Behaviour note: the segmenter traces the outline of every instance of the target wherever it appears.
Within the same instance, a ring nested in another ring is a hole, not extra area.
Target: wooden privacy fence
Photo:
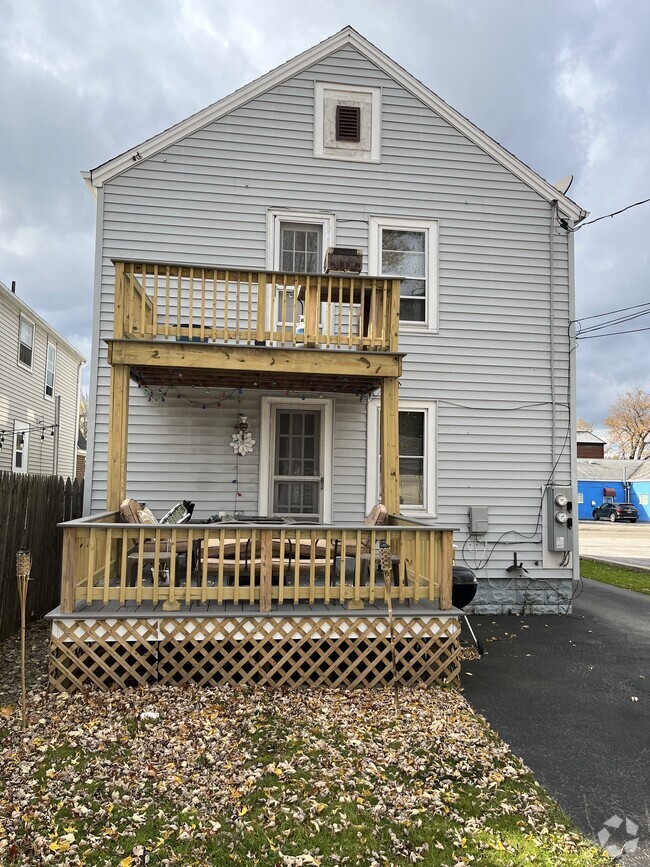
[[[403,526],[329,526],[286,524],[272,526],[260,524],[132,525],[119,523],[117,513],[111,512],[65,524],[62,572],[61,611],[72,612],[78,603],[162,603],[166,610],[175,610],[181,603],[234,602],[259,606],[260,611],[269,612],[274,604],[337,602],[359,609],[365,603],[386,602],[386,590],[382,574],[378,571],[380,544],[389,544],[392,556],[391,597],[398,602],[439,600],[440,609],[451,607],[452,530],[410,524],[402,518]]]
[[[2,472],[0,476],[0,640],[20,627],[20,612],[16,576],[16,552],[23,547],[28,548],[32,555],[31,579],[28,586],[27,607],[28,622],[39,618],[59,604],[60,586],[60,564],[62,536],[57,526],[59,522],[78,518],[82,514],[83,482],[73,482],[52,476],[27,475]]]
[[[269,343],[282,346],[396,352],[398,347],[400,279],[346,275],[290,274],[273,272],[116,261],[115,266],[115,337],[147,340],[161,338],[199,342],[216,342],[250,345]]]

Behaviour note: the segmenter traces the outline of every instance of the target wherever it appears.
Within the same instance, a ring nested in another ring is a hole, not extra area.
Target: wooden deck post
[[[272,607],[272,570],[273,548],[273,530],[261,529],[261,538],[260,583],[260,611],[266,613],[270,612]]]
[[[126,365],[115,365],[111,367],[110,380],[110,398],[108,448],[107,492],[107,511],[118,511],[121,503],[124,499],[126,494],[127,452],[130,368]]]
[[[60,609],[62,613],[74,613],[76,600],[75,596],[77,580],[77,560],[78,546],[77,529],[64,528],[62,556]]]
[[[389,513],[398,515],[400,510],[399,469],[399,409],[398,392],[399,382],[397,377],[387,377],[382,380],[381,391],[381,481],[382,501]]]
[[[267,294],[266,273],[260,273],[257,278],[258,282],[257,284],[258,288],[256,322],[256,343],[263,343],[265,340],[265,335]]]
[[[319,329],[320,297],[319,286],[314,284],[307,276],[305,290],[305,308],[304,312],[305,320],[305,327],[304,342],[306,347],[315,347],[318,343]]]
[[[453,556],[453,535],[452,531],[442,531],[441,544],[441,555],[439,589],[439,606],[440,610],[449,610],[452,606],[452,578]]]

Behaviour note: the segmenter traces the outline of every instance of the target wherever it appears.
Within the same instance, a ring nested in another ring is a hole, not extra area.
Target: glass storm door
[[[288,515],[304,521],[322,521],[322,495],[323,487],[321,447],[322,443],[322,413],[320,409],[309,410],[276,408],[274,415],[274,439],[271,496],[271,510],[273,514]]]

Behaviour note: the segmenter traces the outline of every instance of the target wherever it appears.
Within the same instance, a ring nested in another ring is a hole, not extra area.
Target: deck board
[[[261,618],[308,617],[340,617],[364,619],[387,616],[386,606],[375,602],[366,604],[363,609],[351,611],[346,606],[334,601],[329,604],[319,602],[283,603],[280,607],[275,600],[270,613],[260,612],[259,607],[249,603],[228,601],[221,605],[212,600],[204,604],[194,601],[188,605],[182,601],[179,611],[165,611],[162,604],[149,601],[140,603],[130,602],[120,605],[118,600],[112,600],[107,603],[95,602],[90,605],[80,602],[73,613],[62,614],[58,606],[45,617],[52,620],[115,619],[137,618],[142,619],[154,618],[179,619],[207,617],[214,618],[248,617]],[[394,617],[433,617],[441,619],[462,617],[463,611],[453,608],[442,612],[436,604],[424,601],[416,604],[397,603],[393,605]]]

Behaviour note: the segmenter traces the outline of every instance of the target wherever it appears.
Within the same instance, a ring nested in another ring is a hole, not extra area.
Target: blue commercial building
[[[592,519],[593,501],[598,505],[604,502],[630,502],[638,508],[640,521],[650,521],[650,461],[577,458],[577,467],[578,519]]]

